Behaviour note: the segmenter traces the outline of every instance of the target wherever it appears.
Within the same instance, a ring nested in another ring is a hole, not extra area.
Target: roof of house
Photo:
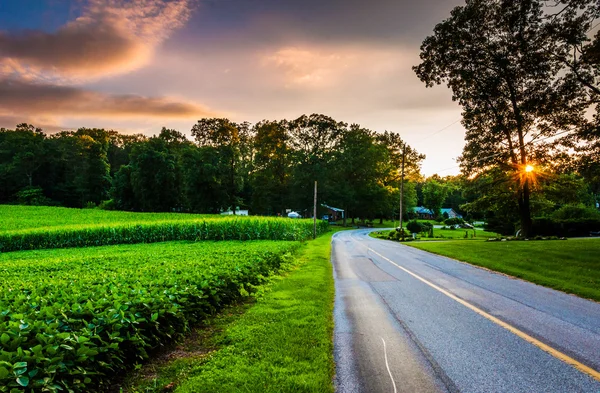
[[[431,215],[433,214],[430,209],[420,206],[413,208],[413,211],[418,214],[427,214]],[[463,217],[451,208],[442,208],[440,213],[446,213],[450,214],[452,212],[459,217]]]
[[[414,207],[413,210],[415,213],[422,214],[432,214],[431,210],[428,209],[424,207],[420,206],[416,207]]]
[[[338,212],[342,212],[345,210],[343,209],[337,208],[324,204],[320,205],[322,206],[333,211]]]

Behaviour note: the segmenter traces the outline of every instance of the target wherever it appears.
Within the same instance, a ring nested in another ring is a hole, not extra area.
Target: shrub
[[[418,233],[423,232],[423,227],[418,221],[414,220],[413,221],[409,221],[406,226],[406,227],[410,233]]]
[[[590,232],[595,231],[600,231],[600,218],[587,218],[565,219],[557,219],[549,217],[534,218],[532,227],[534,235],[549,236],[571,237],[578,236],[589,236]]]
[[[103,210],[116,210],[116,205],[114,200],[113,199],[109,199],[109,200],[102,201],[98,206],[98,209]]]
[[[457,218],[450,218],[445,220],[444,223],[448,226],[460,225],[464,223],[464,220],[461,218]]]
[[[47,206],[56,205],[56,203],[50,199],[45,196],[41,187],[27,187],[16,193],[17,203],[21,205],[40,206]]]
[[[551,218],[558,220],[573,220],[580,219],[580,220],[593,218],[600,219],[600,213],[598,210],[581,205],[565,205],[551,214]]]
[[[421,230],[422,232],[426,232],[430,231],[433,227],[433,224],[432,224],[428,222],[421,222],[420,224],[422,229]]]

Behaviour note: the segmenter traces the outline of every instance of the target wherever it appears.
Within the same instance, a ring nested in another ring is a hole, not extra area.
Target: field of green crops
[[[223,241],[219,242],[175,242],[71,249],[13,252],[0,254],[0,392],[25,391],[93,391],[107,384],[111,376],[145,359],[149,351],[167,342],[224,305],[247,294],[285,261],[285,254],[294,250],[300,243],[277,241]]]
[[[43,230],[58,227],[65,229],[82,227],[105,226],[115,226],[127,224],[145,224],[155,222],[168,222],[197,220],[205,218],[218,218],[227,216],[174,213],[140,213],[117,211],[108,211],[96,209],[79,209],[56,207],[34,206],[0,205],[0,232],[39,229]]]
[[[122,244],[148,243],[181,240],[304,240],[311,238],[313,231],[313,220],[294,220],[286,218],[260,217],[240,217],[202,216],[183,214],[163,214],[133,213],[42,207],[0,206],[0,252],[54,248],[81,247]],[[318,233],[322,233],[328,229],[327,223],[320,220],[317,227]]]

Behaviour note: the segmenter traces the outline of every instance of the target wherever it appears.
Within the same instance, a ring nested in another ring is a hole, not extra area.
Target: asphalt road
[[[336,282],[335,330],[336,387],[338,392],[512,392],[583,392],[600,393],[600,381],[589,374],[600,371],[600,304],[472,266],[396,243],[369,238],[368,230],[338,232],[333,238],[332,257]]]

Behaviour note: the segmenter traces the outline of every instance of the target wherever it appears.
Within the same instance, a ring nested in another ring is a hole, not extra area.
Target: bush
[[[116,204],[114,200],[113,199],[109,199],[109,200],[102,201],[98,206],[98,209],[103,210],[116,210]]]
[[[41,187],[27,187],[16,193],[17,203],[21,205],[40,206],[49,206],[56,205],[56,203],[50,199],[45,196]]]
[[[558,220],[590,219],[591,218],[600,219],[600,212],[593,208],[588,207],[581,205],[565,205],[551,214],[551,218]]]
[[[447,226],[451,226],[464,224],[464,220],[461,218],[448,218],[450,219],[446,219],[444,222]]]
[[[422,222],[420,223],[421,227],[421,232],[428,232],[432,230],[434,225],[428,222]]]
[[[548,236],[570,237],[581,236],[589,236],[590,232],[595,231],[600,231],[600,218],[596,217],[592,218],[557,219],[551,217],[533,218],[533,235]]]
[[[406,230],[407,228],[410,233],[420,233],[424,231],[422,224],[415,220],[411,221],[409,221],[406,226]]]

